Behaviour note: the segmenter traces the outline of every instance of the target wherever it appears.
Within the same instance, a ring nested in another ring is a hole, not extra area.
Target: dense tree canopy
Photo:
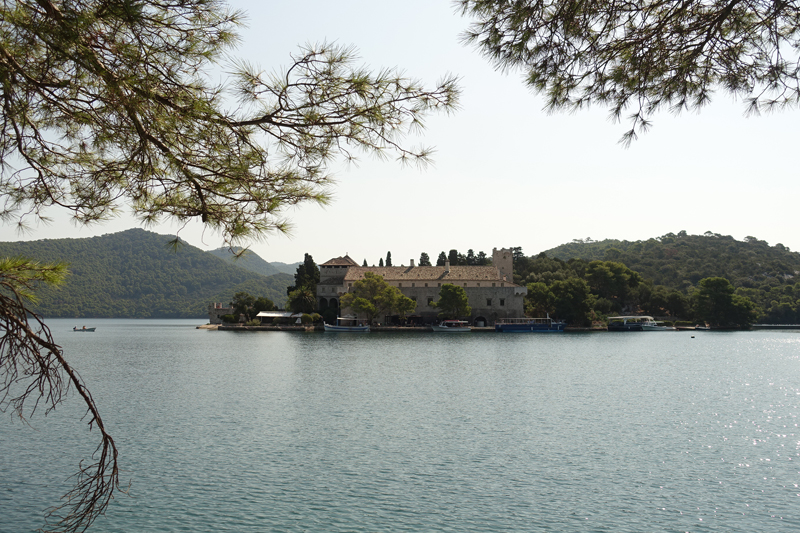
[[[643,293],[644,286],[639,287],[637,297],[649,314],[668,314],[674,316],[687,316],[691,304],[688,299],[689,294],[703,278],[720,277],[728,279],[739,295],[747,297],[756,304],[763,321],[769,323],[800,323],[800,284],[797,280],[797,274],[800,270],[800,254],[779,243],[771,246],[766,242],[750,235],[741,242],[730,236],[708,231],[702,235],[689,235],[685,230],[641,241],[602,240],[576,240],[547,251],[544,261],[552,265],[563,263],[563,269],[578,268],[580,264],[597,260],[620,262],[652,283],[652,308]],[[515,282],[528,283],[552,275],[563,275],[565,271],[558,273],[535,274],[541,267],[539,257],[515,261]]]
[[[58,286],[38,286],[36,290],[37,299],[28,308],[45,317],[188,318],[208,317],[208,305],[213,302],[226,303],[239,291],[266,298],[283,307],[286,300],[286,287],[293,278],[285,273],[263,276],[242,268],[248,264],[240,260],[222,259],[183,242],[177,254],[167,246],[172,237],[136,228],[97,237],[75,239],[47,239],[38,241],[0,242],[0,257],[24,256],[42,263],[66,262],[70,273]],[[249,251],[248,256],[257,256]]]
[[[350,291],[341,297],[340,302],[342,308],[349,308],[357,314],[365,315],[369,324],[375,319],[393,313],[404,315],[413,311],[416,306],[416,302],[403,295],[399,289],[390,285],[379,275],[372,272],[365,272],[364,278],[354,282]]]
[[[735,290],[728,280],[718,277],[702,279],[698,285],[698,289],[693,295],[695,302],[695,313],[698,319],[709,324],[713,327],[733,327],[750,325],[755,317],[755,305],[746,297],[735,294]]]
[[[235,293],[230,303],[234,317],[238,320],[239,317],[243,315],[246,322],[255,319],[259,312],[276,310],[276,308],[273,302],[267,298],[262,296],[256,298],[245,291]]]
[[[431,302],[430,306],[440,309],[439,318],[445,318],[456,319],[470,315],[472,311],[467,294],[463,287],[448,283],[444,283],[441,288],[438,301]]]
[[[798,2],[779,0],[636,0],[629,2],[606,0],[510,0],[459,0],[462,12],[474,20],[465,36],[465,40],[478,46],[485,56],[504,69],[520,68],[525,72],[527,86],[545,95],[549,109],[576,109],[595,103],[609,106],[613,117],[618,118],[627,112],[632,126],[622,139],[628,143],[649,126],[649,116],[663,107],[675,112],[703,107],[718,88],[745,100],[751,112],[796,104],[800,98],[800,22]]]

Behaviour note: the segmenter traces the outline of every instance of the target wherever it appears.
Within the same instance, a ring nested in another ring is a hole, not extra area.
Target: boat
[[[84,326],[82,328],[78,328],[76,325],[73,329],[74,332],[94,332],[96,329],[96,327],[92,327],[88,328]]]
[[[654,320],[650,320],[650,321],[643,323],[642,328],[643,331],[675,331],[676,329],[675,327],[667,326],[663,325],[663,322],[659,322]]]
[[[495,324],[495,332],[563,332],[566,325],[566,323],[553,320],[548,316],[545,318],[512,318],[498,319]]]
[[[445,320],[438,324],[433,324],[430,326],[434,332],[468,332],[472,329],[469,325],[467,321],[453,320]]]
[[[370,326],[357,323],[358,322],[356,317],[337,317],[337,323],[334,325],[323,323],[324,329],[327,332],[370,332]],[[350,324],[343,324],[345,323],[352,323]]]
[[[676,328],[667,326],[661,325],[650,316],[617,316],[608,318],[608,331],[671,331]]]

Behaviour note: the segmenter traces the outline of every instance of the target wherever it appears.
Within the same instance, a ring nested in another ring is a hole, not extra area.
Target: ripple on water
[[[798,527],[798,403],[798,338],[782,332],[750,332],[691,336],[680,333],[657,335],[411,335],[241,334],[195,330],[189,322],[99,321],[98,336],[65,336],[62,342],[94,393],[122,452],[123,477],[132,481],[131,497],[119,496],[96,528],[101,531],[296,531],[301,532],[400,531],[638,532],[643,531],[796,531]],[[41,510],[55,503],[79,459],[91,451],[77,402],[71,402],[53,417],[36,420],[36,432],[17,424],[0,425],[0,447],[16,451],[0,457],[0,506],[13,511],[0,514],[0,531],[29,531],[41,525]],[[66,441],[75,451],[52,456]]]

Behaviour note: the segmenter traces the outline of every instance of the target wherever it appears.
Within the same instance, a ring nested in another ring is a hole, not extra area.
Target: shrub
[[[238,322],[238,318],[235,315],[231,314],[225,314],[220,317],[223,323],[229,324]]]
[[[304,324],[308,324],[313,322],[313,319],[311,315],[307,313],[303,313],[301,317],[301,323]]]

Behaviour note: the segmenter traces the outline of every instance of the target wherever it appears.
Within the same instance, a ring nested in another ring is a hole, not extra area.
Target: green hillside
[[[779,285],[796,283],[795,277],[800,273],[800,254],[791,251],[780,243],[773,246],[754,237],[748,237],[743,241],[737,241],[732,237],[708,232],[703,235],[689,235],[682,231],[677,234],[672,233],[645,241],[628,241],[610,240],[585,242],[577,241],[559,246],[545,252],[547,256],[564,260],[572,259],[618,261],[659,285],[682,289],[695,285],[700,279],[715,276],[727,278],[735,287],[767,289]]]
[[[289,264],[278,262],[271,263],[266,261],[253,251],[248,250],[237,258],[235,254],[241,252],[242,248],[238,247],[230,248],[226,247],[216,249],[206,252],[224,260],[229,261],[234,265],[265,276],[269,276],[281,273],[294,274],[298,263]]]
[[[758,305],[761,319],[771,323],[799,323],[800,317],[800,255],[781,244],[771,245],[754,237],[746,237],[744,241],[737,241],[733,237],[709,232],[702,235],[689,235],[684,231],[642,241],[621,241],[617,240],[587,241],[577,240],[543,252],[547,257],[568,261],[572,259],[587,261],[598,260],[620,262],[654,283],[690,295],[702,278],[725,277],[736,289],[737,294],[747,297]],[[527,273],[522,272],[518,281],[526,282]]]
[[[157,234],[140,229],[132,229],[118,233],[83,239],[53,239],[25,242],[0,242],[0,256],[22,256],[45,262],[63,261],[69,264],[70,275],[61,287],[41,289],[39,303],[32,308],[46,317],[77,317],[166,318],[207,317],[207,306],[212,302],[228,303],[236,292],[245,291],[255,296],[265,296],[281,307],[286,300],[286,287],[293,282],[292,276],[283,273],[267,276],[257,274],[184,243],[176,252],[167,244],[174,237]]]

